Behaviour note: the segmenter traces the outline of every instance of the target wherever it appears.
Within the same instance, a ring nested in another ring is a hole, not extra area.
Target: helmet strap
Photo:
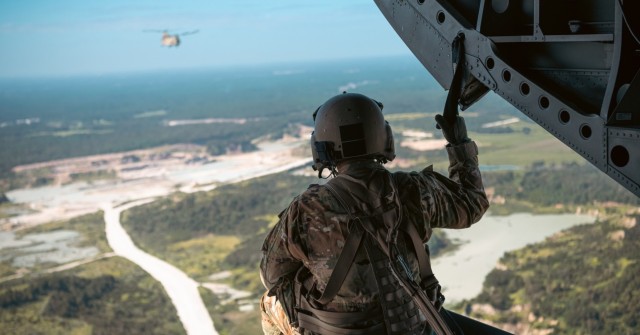
[[[324,141],[314,141],[313,144],[315,147],[315,152],[317,155],[316,161],[315,161],[313,166],[314,170],[318,170],[318,178],[327,179],[333,176],[337,175],[336,164],[334,158],[333,142]],[[322,176],[324,169],[329,169],[331,172],[329,176],[325,177]]]

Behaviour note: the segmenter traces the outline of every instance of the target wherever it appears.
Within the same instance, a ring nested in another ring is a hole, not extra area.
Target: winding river
[[[128,204],[114,209],[111,204],[104,203],[102,207],[106,224],[106,236],[110,246],[116,254],[134,262],[162,284],[174,305],[178,315],[188,335],[217,335],[213,322],[198,291],[199,283],[190,278],[183,272],[174,266],[139,249],[132,240],[120,223],[120,214],[125,210],[148,202],[151,200],[144,200]]]
[[[136,178],[100,181],[90,183],[80,182],[67,185],[60,185],[10,191],[6,194],[12,202],[26,204],[37,212],[28,212],[9,219],[0,219],[0,231],[8,230],[7,234],[0,236],[2,243],[28,244],[28,241],[14,241],[13,230],[26,228],[55,220],[62,220],[93,212],[101,208],[104,212],[105,228],[108,242],[114,253],[135,263],[161,283],[175,307],[179,318],[188,335],[217,335],[218,333],[198,291],[200,284],[189,277],[179,269],[160,259],[146,253],[137,247],[120,223],[120,214],[127,209],[150,202],[157,198],[170,194],[178,189],[186,193],[209,190],[221,183],[233,183],[283,171],[309,164],[310,159],[292,154],[297,146],[307,144],[306,140],[266,142],[258,145],[259,150],[254,152],[216,157],[216,162],[203,165],[184,165],[158,173]],[[202,283],[202,286],[219,295],[228,296],[227,300],[245,298],[247,293],[220,283]],[[127,204],[120,207],[114,204]]]
[[[200,284],[172,265],[140,250],[120,224],[120,216],[123,211],[174,192],[179,185],[182,192],[193,192],[205,189],[190,185],[206,185],[210,183],[232,183],[309,164],[308,159],[290,155],[291,144],[262,146],[258,152],[227,157],[219,163],[202,166],[189,166],[161,175],[144,178],[92,183],[75,183],[70,185],[18,190],[7,193],[12,202],[29,204],[38,213],[21,215],[3,223],[9,227],[27,227],[56,219],[59,220],[93,212],[100,208],[104,211],[105,227],[108,243],[115,253],[137,264],[162,284],[175,307],[179,318],[188,334],[218,334],[198,291]],[[595,218],[583,215],[544,215],[516,214],[508,216],[485,216],[482,221],[467,230],[447,231],[450,237],[463,242],[456,251],[433,260],[434,271],[443,285],[448,302],[471,298],[480,292],[484,278],[494,267],[504,252],[537,242],[561,230],[577,224],[594,222]],[[205,283],[201,285],[218,293],[235,294],[222,284]],[[120,207],[114,204],[128,202]]]
[[[565,214],[542,214],[518,213],[506,216],[496,216],[486,215],[481,221],[466,229],[456,230],[446,230],[447,236],[462,243],[456,250],[436,258],[432,262],[433,271],[443,287],[443,293],[446,297],[448,302],[452,302],[473,298],[481,292],[483,282],[488,273],[495,267],[504,253],[513,250],[519,249],[529,244],[540,242],[549,236],[576,225],[593,223],[596,217],[587,215]]]

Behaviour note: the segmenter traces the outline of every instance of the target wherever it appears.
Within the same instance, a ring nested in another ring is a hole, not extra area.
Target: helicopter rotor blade
[[[200,31],[198,30],[192,30],[194,31],[190,31],[177,34],[177,35],[182,36],[184,36],[198,33]]]

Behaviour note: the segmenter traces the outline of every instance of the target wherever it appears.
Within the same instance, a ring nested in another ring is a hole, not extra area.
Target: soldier
[[[325,168],[334,176],[322,185],[314,184],[294,199],[280,215],[280,220],[268,235],[262,248],[261,277],[267,290],[261,302],[264,334],[431,334],[432,328],[441,333],[448,333],[437,327],[437,315],[444,298],[440,293],[440,287],[431,270],[426,245],[434,228],[466,228],[478,221],[489,207],[478,168],[477,145],[468,138],[463,118],[456,115],[452,119],[437,115],[435,120],[449,143],[446,147],[450,161],[449,178],[433,171],[430,166],[419,172],[390,172],[382,165],[395,158],[393,135],[382,114],[382,104],[361,94],[344,93],[329,99],[314,112],[315,129],[311,137],[312,156],[320,177]]]

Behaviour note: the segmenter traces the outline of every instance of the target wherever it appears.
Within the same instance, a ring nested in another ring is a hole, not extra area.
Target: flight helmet
[[[331,98],[319,107],[313,115],[315,124],[314,130],[311,136],[311,145],[314,170],[319,170],[319,177],[325,167],[333,171],[337,163],[344,160],[356,158],[372,158],[384,163],[391,161],[395,158],[395,152],[392,132],[388,122],[384,120],[382,113],[383,104],[361,94],[344,92]]]

